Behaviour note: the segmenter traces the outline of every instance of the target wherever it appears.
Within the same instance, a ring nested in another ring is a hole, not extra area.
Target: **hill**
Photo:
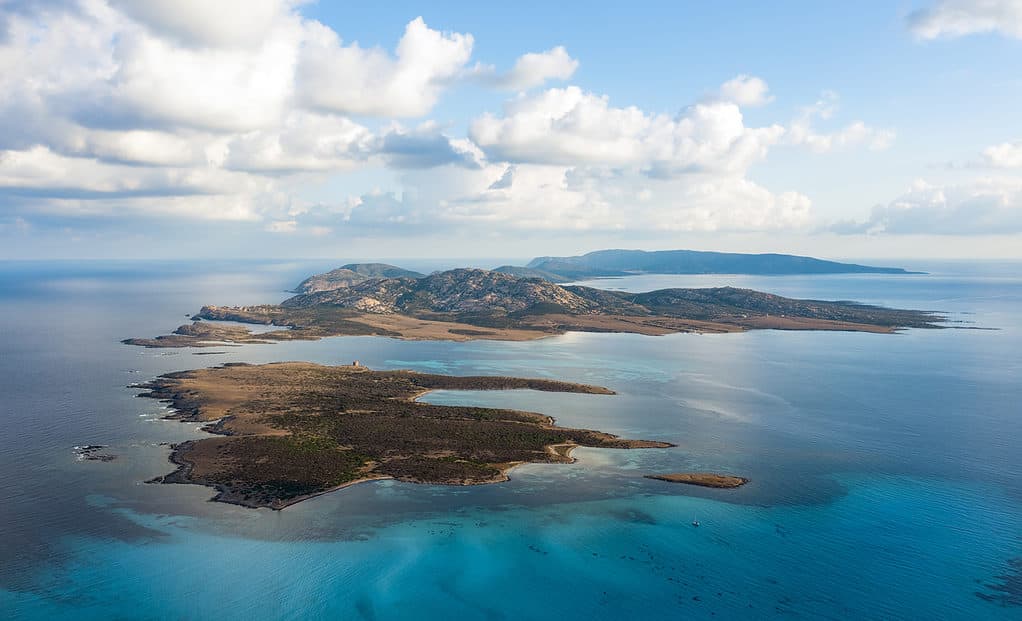
[[[463,268],[431,274],[420,279],[404,278],[366,280],[349,286],[294,296],[281,304],[285,308],[306,308],[325,304],[376,313],[396,313],[412,314],[421,312],[444,313],[474,313],[503,314],[519,312],[539,305],[554,306],[564,312],[586,312],[596,310],[595,304],[555,284],[539,278],[521,278],[508,274],[478,269]]]
[[[351,263],[325,273],[314,275],[301,282],[293,291],[300,294],[327,291],[348,287],[371,279],[384,278],[422,278],[423,274],[384,263]]]

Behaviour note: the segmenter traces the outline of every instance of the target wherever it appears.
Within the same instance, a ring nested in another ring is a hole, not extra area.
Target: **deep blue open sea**
[[[278,301],[304,276],[331,266],[326,263],[0,262],[0,618],[7,619],[550,619],[741,619],[745,618],[1022,619],[1022,264],[924,263],[909,265],[930,274],[787,277],[643,276],[589,283],[627,290],[734,284],[791,296],[857,301],[949,312],[957,326],[998,329],[910,330],[897,335],[763,331],[724,335],[571,334],[528,343],[440,343],[358,337],[217,349],[225,354],[198,355],[192,350],[146,350],[119,344],[120,338],[167,333],[205,303],[246,304]],[[144,484],[145,480],[170,471],[167,444],[203,435],[196,425],[160,420],[167,410],[126,386],[163,373],[232,361],[304,360],[346,364],[355,358],[370,366],[453,373],[539,376],[607,385],[617,396],[515,392],[430,394],[429,401],[527,408],[554,415],[560,424],[676,443],[674,449],[626,451],[581,448],[573,465],[528,465],[513,470],[506,484],[461,488],[382,482],[358,485],[275,512],[207,502],[211,490],[196,486]],[[753,481],[739,490],[708,490],[643,479],[645,473],[706,469],[740,474]],[[115,461],[79,461],[73,446],[106,444]]]

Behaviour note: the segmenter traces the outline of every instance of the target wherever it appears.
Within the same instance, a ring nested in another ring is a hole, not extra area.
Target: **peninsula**
[[[360,482],[388,478],[418,483],[471,485],[505,481],[511,468],[522,463],[570,463],[572,448],[579,446],[626,449],[671,447],[665,442],[624,439],[598,431],[557,427],[551,417],[537,413],[503,409],[433,405],[415,401],[433,389],[484,390],[528,389],[544,391],[613,395],[613,391],[603,387],[548,380],[507,377],[464,377],[424,374],[408,371],[373,371],[356,363],[350,366],[324,366],[300,361],[259,365],[237,364],[167,374],[139,387],[147,390],[139,396],[169,401],[174,411],[168,418],[210,423],[204,428],[217,436],[175,444],[171,457],[178,470],[150,482],[199,484],[217,489],[214,500],[247,506],[279,509],[323,493]]]
[[[339,276],[333,272],[308,278],[298,289],[306,291],[277,304],[238,307],[205,305],[193,318],[194,323],[179,327],[172,334],[151,338],[129,338],[124,343],[149,347],[222,347],[226,344],[265,343],[286,340],[313,340],[328,336],[371,335],[423,340],[530,340],[572,331],[595,332],[619,332],[655,335],[683,332],[723,333],[757,329],[805,330],[835,330],[889,333],[905,327],[934,328],[945,318],[933,312],[892,309],[846,302],[793,299],[747,289],[728,287],[692,289],[674,288],[635,294],[580,286],[561,286],[548,280],[479,269],[456,269],[419,277],[352,277],[359,265],[351,265]],[[277,326],[282,329],[255,334],[243,327],[209,323],[217,320]]]

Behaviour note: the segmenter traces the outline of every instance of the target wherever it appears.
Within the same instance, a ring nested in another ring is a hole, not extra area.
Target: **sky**
[[[0,259],[508,257],[573,254],[604,248],[691,249],[805,254],[829,258],[1022,258],[1022,0],[929,0],[898,2],[681,2],[349,3],[276,0],[0,0]]]

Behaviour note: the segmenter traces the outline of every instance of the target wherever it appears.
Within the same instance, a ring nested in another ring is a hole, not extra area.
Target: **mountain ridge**
[[[757,254],[686,250],[651,251],[619,249],[605,249],[574,256],[546,256],[536,257],[524,266],[499,266],[496,271],[523,276],[541,277],[554,282],[565,282],[596,277],[614,277],[638,274],[738,274],[761,275],[832,274],[870,273],[885,274],[914,274],[902,268],[873,266],[832,261],[805,256],[774,253]]]

